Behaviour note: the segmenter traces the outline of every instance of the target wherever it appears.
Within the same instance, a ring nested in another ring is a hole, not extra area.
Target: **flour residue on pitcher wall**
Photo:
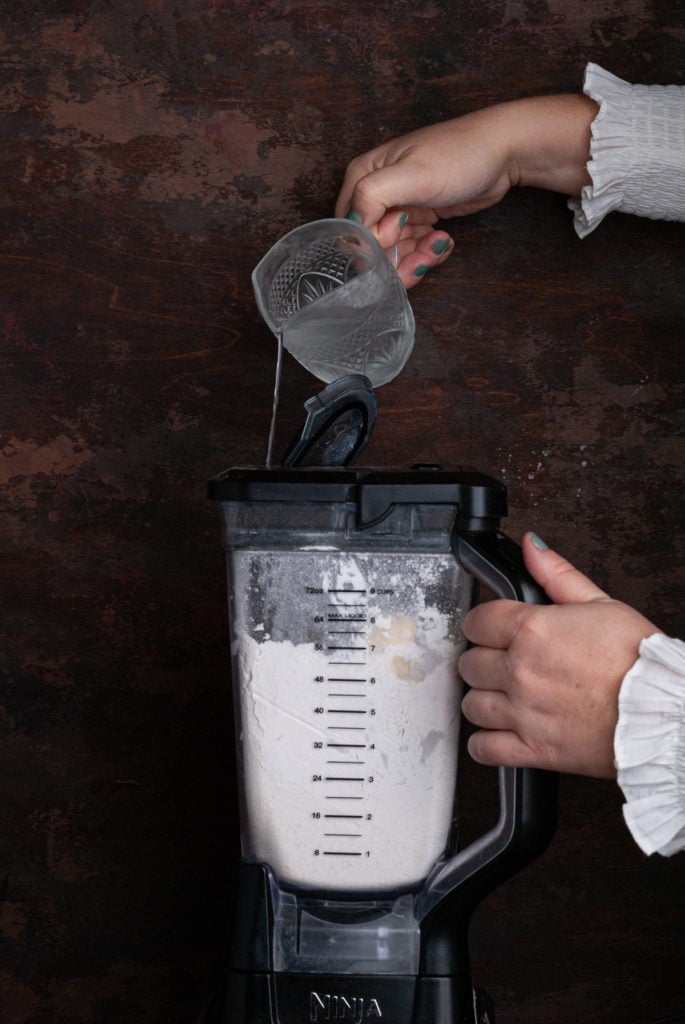
[[[425,623],[421,618],[404,615],[391,616],[388,627],[376,625],[370,634],[370,640],[379,651],[387,648],[390,656],[390,671],[399,679],[412,684],[423,682],[435,666],[436,655],[430,650],[430,643],[425,642],[426,632]],[[419,644],[419,636],[423,640]]]
[[[246,857],[269,864],[281,883],[335,891],[372,891],[413,887],[423,879],[444,850],[451,822],[455,786],[460,696],[456,665],[464,643],[459,624],[470,600],[470,581],[449,554],[273,551],[236,551],[233,572],[251,584],[235,592],[233,647],[245,782]]]

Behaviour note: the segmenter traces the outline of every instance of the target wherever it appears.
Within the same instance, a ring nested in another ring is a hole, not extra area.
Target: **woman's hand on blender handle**
[[[612,599],[556,552],[550,550],[533,534],[526,535],[522,544],[527,569],[555,603],[551,605],[532,605],[503,600],[490,601],[471,610],[464,620],[464,633],[475,646],[461,655],[459,672],[471,688],[463,698],[463,714],[480,729],[469,738],[468,749],[475,760],[485,764],[549,769],[604,778],[615,778],[613,742],[618,715],[618,696],[623,677],[637,659],[640,641],[660,630],[631,607]]]
[[[447,260],[455,244],[447,232],[436,227],[438,221],[480,211],[498,202],[514,184],[533,185],[575,195],[590,181],[585,166],[588,157],[590,125],[598,106],[583,95],[562,95],[517,100],[493,106],[441,123],[425,127],[381,145],[353,160],[348,167],[335,209],[336,216],[350,218],[370,228],[390,255],[396,250],[398,275],[408,289],[419,282],[429,269]]]

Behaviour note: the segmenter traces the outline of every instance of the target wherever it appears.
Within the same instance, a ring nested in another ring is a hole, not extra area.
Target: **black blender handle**
[[[478,532],[462,532],[454,535],[453,551],[460,564],[499,597],[534,604],[550,604],[549,599],[543,589],[530,575],[525,567],[521,546],[499,530]]]
[[[557,773],[527,768],[499,768],[500,817],[495,827],[436,869],[419,897],[417,908],[418,920],[426,919],[446,897],[455,895],[450,901],[451,917],[463,915],[465,925],[476,905],[496,886],[538,856],[549,844],[556,827]],[[498,597],[538,604],[550,603],[544,591],[532,578],[525,568],[521,547],[499,530],[485,531],[461,531],[453,535],[452,549],[457,561]]]

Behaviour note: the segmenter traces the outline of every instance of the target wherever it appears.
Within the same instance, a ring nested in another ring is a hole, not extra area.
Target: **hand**
[[[419,282],[427,270],[447,259],[455,243],[448,233],[435,227],[439,220],[476,212],[497,203],[514,184],[528,184],[576,195],[590,180],[584,165],[588,158],[590,125],[598,106],[586,97],[569,95],[531,98],[504,103],[421,129],[379,146],[349,163],[336,205],[336,217],[348,216],[372,229],[383,247],[390,252],[397,245],[397,273],[407,288]]]
[[[555,603],[545,607],[504,600],[492,601],[473,608],[464,619],[464,635],[477,646],[465,652],[458,663],[461,676],[472,687],[461,703],[466,718],[481,729],[469,738],[468,749],[475,760],[484,764],[542,768],[606,778],[614,778],[613,739],[618,716],[618,696],[623,677],[636,660],[641,640],[659,629],[631,607],[614,600],[532,534],[527,534],[522,545],[527,569]]]

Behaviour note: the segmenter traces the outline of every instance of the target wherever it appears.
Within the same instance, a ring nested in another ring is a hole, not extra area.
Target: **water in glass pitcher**
[[[275,335],[282,338],[284,347],[307,369],[326,383],[351,372],[364,373],[375,387],[392,380],[404,366],[414,344],[414,317],[404,288],[382,248],[367,229],[343,219],[328,219],[307,224],[293,230],[272,247],[253,272],[253,284],[260,312]]]

